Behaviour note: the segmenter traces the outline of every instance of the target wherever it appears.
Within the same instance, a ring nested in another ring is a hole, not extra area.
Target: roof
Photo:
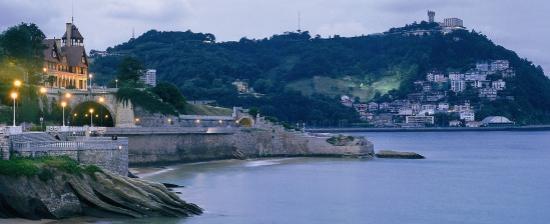
[[[87,67],[88,65],[87,57],[85,49],[83,46],[60,46],[59,39],[45,39],[43,42],[46,47],[43,52],[44,60],[48,62],[59,63],[63,62],[63,58],[65,58],[69,66]],[[56,58],[52,53],[53,49],[56,53]],[[84,63],[82,61],[82,56],[86,57]]]
[[[84,39],[83,37],[76,26],[73,23],[71,26],[72,30],[71,35],[71,39],[79,39],[83,40]],[[63,39],[67,39],[67,33],[66,31],[62,38]]]
[[[488,117],[487,117],[481,121],[484,124],[505,124],[514,123],[507,118],[502,116],[490,116]]]
[[[60,60],[59,56],[60,56],[59,48],[58,47],[60,46],[56,46],[56,39],[45,39],[43,42],[43,43],[46,47],[43,52],[44,58],[45,61],[52,62],[59,62]],[[56,51],[56,53],[57,57],[54,57],[53,53],[52,55],[52,50]]]
[[[64,56],[66,56],[68,65],[71,66],[87,67],[87,60],[86,58],[84,63],[82,63],[82,57],[86,57],[86,55],[85,50],[83,46],[73,46],[67,47],[69,46],[65,46],[61,48],[62,51]]]

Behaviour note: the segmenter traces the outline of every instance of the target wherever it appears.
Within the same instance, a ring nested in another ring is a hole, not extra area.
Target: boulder
[[[50,179],[41,178],[37,175],[31,176],[15,176],[0,175],[0,218],[13,218],[17,217],[28,219],[59,219],[85,215],[99,217],[136,217],[134,218],[161,216],[176,217],[183,217],[201,214],[203,210],[196,205],[185,202],[174,193],[170,191],[162,184],[139,179],[134,179],[105,171],[98,171],[91,173],[69,173],[52,168],[52,175]]]
[[[421,155],[414,152],[401,152],[389,150],[382,150],[376,153],[376,155],[377,158],[382,158],[401,159],[425,159],[425,157]]]

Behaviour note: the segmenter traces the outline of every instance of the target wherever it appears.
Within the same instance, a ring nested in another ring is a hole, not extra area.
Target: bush
[[[33,161],[29,159],[19,158],[14,158],[16,159],[8,160],[1,160],[0,163],[0,175],[10,176],[12,177],[29,176],[33,176],[37,174],[38,173],[39,169]]]

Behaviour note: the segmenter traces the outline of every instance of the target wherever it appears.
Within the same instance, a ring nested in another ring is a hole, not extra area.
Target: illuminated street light
[[[105,102],[105,98],[103,97],[99,97],[98,101],[101,103]]]
[[[49,70],[45,67],[43,69],[44,74],[45,73]]]
[[[62,123],[63,121],[62,126],[65,127],[65,108],[67,105],[67,103],[63,101],[62,103],[61,101],[62,113],[63,116]]]
[[[16,125],[16,100],[18,96],[18,93],[16,92],[12,92],[10,95],[10,96],[13,100],[13,127],[17,126]]]
[[[118,88],[118,79],[115,79],[115,88]]]
[[[47,89],[44,87],[40,87],[39,92],[42,94],[46,94],[47,93]]]
[[[70,99],[72,96],[72,94],[68,92],[66,93],[65,94],[65,98]]]
[[[90,126],[93,127],[93,117],[94,109],[92,108],[89,109],[90,117]]]
[[[15,80],[14,82],[14,86],[18,88],[22,85],[22,82],[19,80]]]

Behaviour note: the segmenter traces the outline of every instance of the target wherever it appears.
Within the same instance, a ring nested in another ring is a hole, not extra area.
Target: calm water
[[[427,160],[383,160],[365,161],[350,159],[277,159],[254,161],[227,161],[177,166],[173,170],[153,176],[147,179],[186,185],[181,194],[186,200],[198,204],[207,210],[204,215],[181,220],[167,219],[150,219],[138,221],[141,223],[264,223],[430,223],[538,223],[545,224],[550,223],[550,132],[485,132],[441,133],[362,133],[374,142],[377,150],[388,149],[417,152],[427,156]],[[136,220],[113,222],[136,223]]]

